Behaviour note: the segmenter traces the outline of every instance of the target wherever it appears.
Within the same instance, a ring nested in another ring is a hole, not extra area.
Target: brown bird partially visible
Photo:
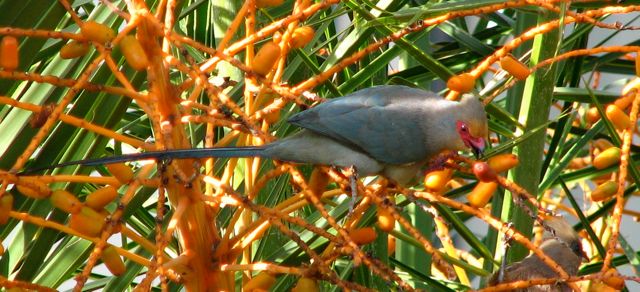
[[[555,230],[555,237],[546,231],[540,249],[549,257],[562,267],[565,272],[571,276],[575,276],[584,256],[579,236],[573,229],[565,219],[558,217],[551,217],[543,221],[550,227]],[[506,267],[503,274],[503,279],[499,279],[500,271],[495,272],[489,280],[488,285],[492,286],[503,283],[540,278],[556,278],[560,276],[556,273],[535,254],[532,254],[521,261],[512,264]],[[531,292],[573,291],[565,282],[551,285],[538,285],[512,291]]]

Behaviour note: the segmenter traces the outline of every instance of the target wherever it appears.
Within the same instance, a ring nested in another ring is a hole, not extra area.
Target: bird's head
[[[485,141],[484,136],[486,136],[486,133],[482,133],[484,128],[480,126],[471,126],[475,123],[470,123],[460,120],[456,120],[456,129],[465,146],[471,149],[476,157],[478,157],[483,153],[485,146]]]
[[[580,236],[575,232],[573,228],[565,219],[561,217],[550,216],[543,219],[544,223],[549,227],[554,230],[555,235],[548,232],[544,233],[543,240],[555,239],[553,238],[556,237],[564,242],[571,250],[574,254],[584,259],[588,260],[588,257],[584,251],[582,245]]]
[[[462,99],[454,114],[456,117],[456,130],[459,137],[466,147],[470,148],[477,157],[482,153],[485,147],[485,139],[488,135],[488,124],[486,114],[483,103],[476,97],[472,95],[465,95]]]

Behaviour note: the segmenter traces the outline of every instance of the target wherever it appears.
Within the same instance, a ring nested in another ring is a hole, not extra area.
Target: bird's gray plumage
[[[479,136],[487,136],[487,122],[483,106],[477,98],[468,95],[460,102],[449,101],[431,92],[403,86],[379,86],[361,90],[341,98],[331,100],[291,117],[289,122],[304,129],[301,133],[266,146],[266,156],[287,161],[308,162],[346,167],[354,165],[361,175],[382,174],[402,184],[406,183],[414,177],[421,166],[429,159],[444,150],[461,150],[466,147],[456,130],[456,120],[462,120],[476,127]],[[317,145],[332,145],[327,149],[318,149]]]
[[[461,120],[468,124],[474,137],[486,137],[488,132],[486,116],[483,105],[477,98],[469,96],[463,98],[461,102],[448,101],[434,93],[404,86],[387,85],[363,89],[346,96],[330,100],[293,116],[288,121],[292,124],[301,127],[301,131],[291,136],[263,146],[243,148],[230,147],[226,148],[191,149],[149,152],[118,157],[81,161],[85,165],[103,164],[153,158],[160,159],[179,158],[234,157],[258,156],[285,161],[345,167],[355,166],[358,172],[363,176],[382,174],[399,183],[404,184],[413,178],[422,165],[429,159],[444,150],[461,150],[465,148],[465,144],[456,130],[456,121]],[[75,164],[71,162],[62,165]]]
[[[578,273],[578,269],[582,261],[582,249],[579,236],[574,231],[570,225],[563,218],[552,218],[544,222],[550,227],[555,230],[555,234],[545,232],[540,248],[544,253],[562,267],[567,274],[574,276]],[[494,273],[487,283],[492,286],[497,284],[539,278],[558,278],[557,274],[535,254],[532,254],[521,261],[512,264],[506,267],[503,274],[504,278],[500,282],[499,277],[500,271]],[[572,290],[565,282],[552,285],[542,285],[532,286],[525,289],[518,289],[512,291],[525,292],[563,292]]]

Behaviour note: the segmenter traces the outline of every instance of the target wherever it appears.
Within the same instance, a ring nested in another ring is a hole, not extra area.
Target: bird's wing
[[[437,103],[445,101],[435,94],[427,91],[403,86],[379,86],[361,90],[349,95],[326,102],[292,117],[289,122],[317,133],[328,136],[336,140],[356,147],[377,160],[389,164],[402,164],[420,161],[425,159],[429,152],[424,142],[427,134],[417,125],[420,121],[424,124],[426,119],[433,118],[424,115],[424,104],[430,102]]]

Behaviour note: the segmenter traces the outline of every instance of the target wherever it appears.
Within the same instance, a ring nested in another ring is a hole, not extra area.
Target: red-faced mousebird
[[[488,133],[487,120],[483,105],[477,97],[464,96],[460,102],[446,100],[434,93],[404,86],[387,85],[363,89],[348,95],[330,100],[292,116],[287,122],[302,128],[298,133],[263,146],[184,149],[157,151],[71,162],[25,171],[30,172],[70,165],[96,165],[147,159],[164,160],[168,159],[216,157],[220,158],[237,157],[263,157],[282,161],[341,167],[354,167],[359,176],[382,175],[402,185],[411,181],[428,160],[445,150],[459,151],[469,147],[477,154],[483,151]]]
[[[545,231],[540,248],[545,254],[556,262],[565,272],[571,276],[575,276],[582,261],[582,258],[587,258],[583,251],[580,237],[566,220],[560,217],[550,217],[543,220],[546,225],[555,231],[555,234]],[[493,274],[488,283],[490,286],[521,280],[526,280],[540,278],[556,278],[559,276],[554,271],[535,254],[532,254],[521,261],[509,265],[505,268]],[[539,285],[511,291],[530,292],[573,291],[566,283],[558,283],[551,285]]]

